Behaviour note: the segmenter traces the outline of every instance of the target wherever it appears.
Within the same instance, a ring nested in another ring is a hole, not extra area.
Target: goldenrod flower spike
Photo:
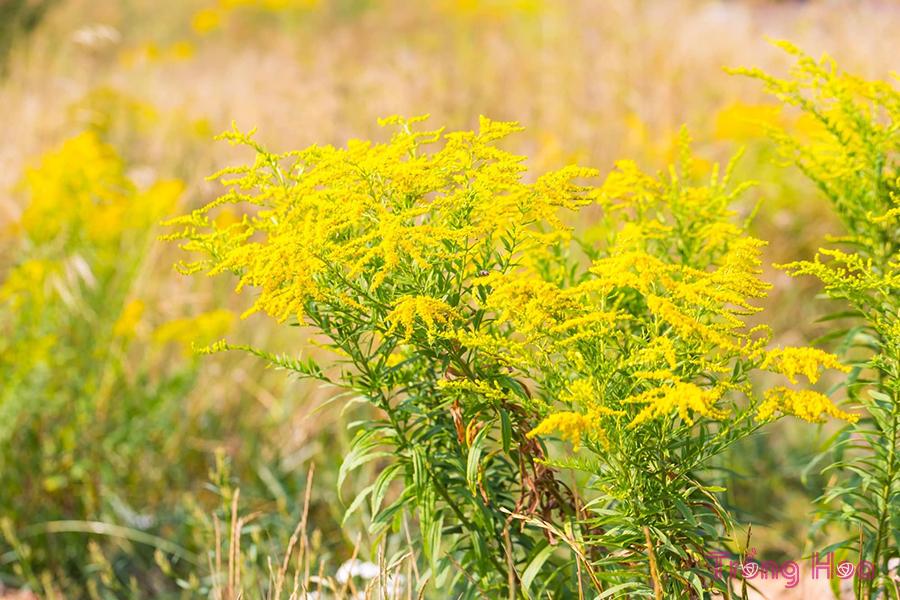
[[[816,383],[819,378],[819,371],[823,368],[849,372],[850,368],[840,363],[836,356],[815,348],[806,348],[788,347],[773,350],[766,353],[761,368],[770,370],[785,375],[793,383],[797,384],[796,375],[801,374],[805,376],[810,383]]]
[[[825,421],[827,416],[853,423],[858,420],[859,416],[841,410],[834,405],[829,398],[820,393],[810,390],[796,390],[784,387],[775,387],[766,392],[765,401],[758,407],[757,418],[763,421],[773,418],[778,412],[788,415],[792,415],[812,423],[820,423]]]

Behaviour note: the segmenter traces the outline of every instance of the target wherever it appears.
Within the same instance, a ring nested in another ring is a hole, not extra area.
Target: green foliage
[[[252,411],[252,397],[221,393],[216,407],[198,402],[197,388],[209,389],[209,379],[190,356],[192,343],[207,343],[222,334],[230,319],[227,310],[166,321],[153,290],[147,287],[156,259],[151,251],[159,218],[173,209],[183,187],[178,181],[158,181],[141,190],[126,174],[127,166],[113,148],[91,129],[68,140],[42,157],[24,176],[21,187],[28,201],[17,224],[3,240],[5,260],[0,287],[0,502],[0,584],[31,589],[46,597],[182,597],[177,580],[198,590],[209,587],[205,551],[213,547],[213,531],[207,515],[215,498],[203,489],[211,459],[209,447],[233,436],[248,438],[237,452],[247,500],[256,504],[280,491],[282,502],[267,512],[276,529],[289,529],[296,518],[293,498],[303,479],[279,469],[277,452],[262,478],[260,437],[268,428]],[[270,543],[284,541],[278,535],[253,543],[263,554],[276,553]],[[323,525],[334,520],[325,513],[319,520]],[[168,314],[180,308],[169,303]]]
[[[844,546],[855,546],[861,558],[874,563],[875,576],[873,580],[856,579],[855,590],[857,598],[896,597],[900,591],[889,567],[900,554],[900,392],[900,182],[900,94],[890,82],[866,80],[841,71],[830,58],[813,59],[787,43],[779,45],[796,58],[796,65],[786,80],[754,70],[738,71],[762,80],[767,90],[787,105],[799,108],[808,119],[807,126],[793,132],[775,128],[772,133],[785,157],[798,166],[828,198],[844,227],[844,234],[830,240],[830,247],[821,249],[815,259],[783,265],[793,275],[812,275],[821,281],[826,295],[840,304],[826,320],[847,325],[833,328],[823,341],[836,342],[854,368],[843,384],[850,399],[864,408],[867,416],[839,431],[826,445],[825,454],[831,461],[824,470],[836,478],[821,500],[828,521],[842,525],[847,537]]]

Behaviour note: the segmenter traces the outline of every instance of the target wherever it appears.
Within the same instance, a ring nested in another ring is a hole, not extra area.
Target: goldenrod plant
[[[655,177],[641,172],[634,163],[623,160],[592,195],[604,213],[579,246],[589,260],[581,270],[562,246],[535,261],[535,266],[497,279],[493,287],[499,299],[507,286],[522,287],[524,281],[541,281],[542,292],[531,311],[516,307],[507,312],[525,333],[526,350],[515,353],[515,360],[539,386],[544,419],[531,435],[558,431],[575,446],[584,445],[588,451],[552,461],[558,468],[573,468],[590,476],[583,491],[582,540],[576,548],[597,578],[630,595],[650,594],[645,577],[635,577],[628,569],[647,573],[646,556],[654,556],[664,597],[699,597],[720,583],[708,572],[709,556],[733,535],[734,521],[717,496],[722,489],[711,477],[712,459],[778,416],[793,415],[814,423],[828,416],[852,420],[856,417],[836,408],[827,397],[813,390],[780,385],[760,390],[772,377],[759,377],[761,370],[777,374],[798,385],[798,375],[815,384],[822,368],[843,368],[834,357],[817,349],[785,347],[767,350],[771,337],[767,327],[746,327],[745,317],[758,311],[753,305],[770,287],[759,279],[761,242],[749,236],[730,206],[748,184],[731,185],[731,164],[720,174],[716,166],[701,179],[683,136],[678,166]]]
[[[174,503],[169,491],[190,489],[206,471],[206,457],[183,446],[185,439],[201,431],[186,399],[197,378],[196,361],[169,360],[169,342],[189,345],[193,340],[216,339],[224,333],[221,313],[186,325],[178,321],[153,328],[153,306],[148,311],[143,281],[160,218],[172,213],[184,187],[179,180],[157,180],[140,188],[128,175],[126,162],[95,130],[87,130],[62,142],[39,158],[22,177],[21,190],[28,203],[2,238],[4,262],[0,279],[0,505],[0,586],[31,589],[45,597],[123,597],[142,592],[157,596],[175,587],[169,578],[198,569],[198,542],[180,529],[189,518],[189,506]],[[157,346],[135,348],[135,341],[152,335]],[[165,575],[158,566],[160,556],[172,567]]]
[[[833,484],[821,499],[829,522],[841,525],[847,538],[842,545],[857,551],[860,558],[874,565],[874,578],[856,578],[854,588],[857,598],[894,597],[900,596],[896,576],[900,531],[900,308],[900,124],[900,95],[894,82],[868,80],[841,70],[828,55],[816,60],[787,42],[777,43],[797,61],[788,77],[776,77],[755,69],[739,69],[735,71],[758,79],[784,105],[801,111],[807,126],[790,129],[771,127],[771,133],[785,159],[799,168],[827,198],[844,229],[811,259],[782,266],[794,276],[810,275],[820,280],[825,295],[833,301],[827,321],[836,325],[824,338],[836,343],[852,369],[842,385],[851,399],[866,410],[858,422],[849,424],[828,441],[823,458],[831,458],[825,472],[834,475]]]
[[[486,297],[488,288],[478,279],[491,272],[509,270],[522,252],[542,244],[555,233],[538,231],[534,225],[552,219],[559,208],[583,204],[583,189],[568,181],[591,171],[571,168],[529,184],[521,183],[522,159],[502,151],[493,143],[518,127],[483,119],[480,133],[460,132],[443,135],[445,143],[438,152],[424,152],[427,143],[442,139],[441,131],[414,132],[415,121],[390,120],[401,129],[389,144],[351,142],[346,149],[319,146],[279,156],[268,152],[248,136],[233,131],[226,138],[249,145],[258,153],[256,163],[221,173],[232,190],[211,205],[181,220],[188,249],[201,251],[207,256],[187,270],[236,271],[241,285],[259,288],[251,311],[262,310],[279,320],[308,323],[324,334],[335,353],[333,369],[323,369],[311,361],[267,355],[270,360],[300,374],[338,384],[378,408],[381,416],[355,426],[359,431],[340,471],[338,485],[361,464],[390,456],[394,459],[365,492],[350,502],[349,512],[367,506],[376,534],[397,526],[407,507],[414,508],[433,587],[461,587],[475,593],[495,594],[517,584],[516,568],[534,545],[534,532],[513,526],[511,514],[524,510],[545,515],[568,508],[565,492],[542,463],[538,444],[526,436],[533,424],[525,407],[528,389],[498,365],[480,364],[473,353],[450,334],[484,320],[487,311],[470,303]],[[259,211],[225,227],[218,227],[208,212],[227,202],[259,207]],[[402,494],[382,508],[393,480],[404,481]]]
[[[108,87],[91,91],[73,106],[73,133],[29,161],[10,197],[11,217],[0,226],[0,533],[0,589],[23,589],[47,598],[147,597],[176,598],[207,594],[223,581],[202,553],[215,546],[213,515],[227,519],[236,487],[243,491],[241,508],[251,513],[264,504],[266,514],[241,534],[245,586],[268,580],[265,559],[283,548],[300,513],[306,478],[300,470],[283,466],[284,457],[297,451],[277,434],[288,426],[271,416],[287,408],[278,402],[264,406],[241,378],[257,378],[252,359],[216,365],[200,360],[193,349],[221,338],[238,321],[235,313],[206,299],[216,290],[178,287],[186,281],[171,273],[171,258],[157,239],[160,220],[173,214],[184,195],[184,182],[155,175],[142,151],[156,109]],[[318,533],[336,529],[340,516],[329,508],[338,461],[318,461],[323,482],[309,507],[316,560],[332,571],[352,551],[354,542]],[[328,424],[303,441],[308,450],[332,436]],[[269,534],[263,538],[254,528],[265,524]]]
[[[125,173],[125,165],[113,148],[104,142],[91,130],[69,139],[45,155],[25,175],[22,184],[29,201],[5,242],[14,263],[5,268],[0,291],[0,421],[0,502],[3,506],[3,545],[18,581],[50,594],[40,577],[53,579],[50,589],[65,589],[68,577],[81,569],[61,567],[76,553],[85,558],[88,538],[83,538],[78,550],[61,535],[47,534],[48,522],[70,519],[85,524],[111,515],[116,506],[140,521],[139,514],[128,507],[136,498],[107,496],[107,478],[125,465],[138,465],[142,459],[136,437],[160,434],[127,424],[135,401],[153,402],[153,392],[139,393],[125,378],[123,359],[142,314],[142,303],[131,294],[156,222],[173,208],[183,188],[179,181],[161,181],[145,190],[138,190]],[[129,443],[104,440],[118,455],[109,463],[96,439],[115,432]],[[164,420],[173,421],[171,410]],[[56,567],[52,575],[43,569]]]
[[[692,159],[686,134],[682,136],[680,161],[667,172],[652,177],[624,160],[601,186],[590,184],[597,171],[572,165],[526,182],[524,160],[498,146],[519,125],[481,118],[478,132],[419,131],[421,118],[384,120],[397,131],[388,143],[350,141],[346,147],[316,146],[275,154],[236,128],[222,137],[255,152],[253,164],[228,168],[215,175],[228,189],[219,199],[169,224],[180,228],[170,236],[199,257],[179,265],[185,273],[235,273],[239,289],[253,288],[255,297],[247,313],[263,312],[284,323],[309,327],[335,358],[320,362],[221,341],[206,350],[244,349],[298,375],[336,386],[346,402],[366,401],[374,410],[371,417],[350,425],[358,433],[338,475],[338,486],[362,464],[378,462],[381,471],[361,495],[347,499],[348,512],[367,510],[376,540],[398,532],[405,516],[416,517],[428,591],[463,597],[576,597],[586,590],[637,597],[698,597],[727,586],[712,575],[708,555],[730,541],[734,521],[718,499],[711,459],[772,420],[790,414],[816,423],[830,417],[855,420],[818,391],[796,386],[798,374],[815,384],[822,368],[843,368],[833,355],[811,348],[767,348],[771,338],[766,327],[748,327],[744,320],[769,287],[759,279],[761,241],[751,238],[730,205],[747,185],[731,183],[731,167],[706,173]],[[767,371],[788,380],[762,392],[755,374]],[[596,225],[581,231],[568,225],[589,210],[600,216]],[[238,220],[216,218],[235,204],[243,216]]]

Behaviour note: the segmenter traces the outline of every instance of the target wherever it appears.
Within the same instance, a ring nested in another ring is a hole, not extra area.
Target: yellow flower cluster
[[[719,139],[736,140],[744,142],[765,137],[771,128],[784,126],[786,121],[782,113],[781,106],[773,104],[750,104],[742,102],[733,102],[721,108],[715,116],[714,131],[714,136]]]
[[[481,380],[459,379],[450,380],[448,379],[440,379],[437,383],[439,388],[448,392],[464,392],[473,394],[490,400],[499,401],[503,400],[507,395],[495,382],[491,383]]]
[[[38,165],[27,171],[24,182],[30,201],[21,218],[21,225],[26,235],[37,243],[50,241],[84,237],[89,244],[108,245],[117,243],[124,233],[145,231],[173,209],[184,185],[177,181],[159,181],[146,191],[138,191],[126,176],[124,164],[113,148],[100,140],[96,133],[88,131],[67,140],[57,149],[44,155]]]
[[[428,339],[433,339],[438,332],[437,326],[447,326],[451,321],[453,314],[453,309],[443,301],[433,298],[422,296],[407,296],[398,300],[393,310],[388,315],[386,320],[390,325],[384,335],[388,336],[393,334],[396,329],[402,329],[404,334],[404,341],[409,341],[413,333],[417,321],[423,323]]]
[[[818,381],[820,368],[829,368],[849,372],[850,368],[840,363],[834,355],[815,348],[796,348],[790,347],[777,349],[767,352],[761,368],[785,375],[792,383],[796,383],[796,374],[803,374],[812,384]]]
[[[757,69],[733,69],[735,73],[751,76],[762,81],[768,92],[785,104],[797,106],[803,113],[796,123],[773,123],[772,135],[786,159],[797,164],[829,197],[848,230],[863,244],[876,239],[889,239],[894,235],[891,223],[878,219],[897,207],[883,184],[897,177],[896,165],[888,158],[900,150],[896,129],[897,117],[900,112],[900,92],[890,81],[866,80],[840,70],[828,55],[816,60],[788,42],[776,42],[779,47],[794,57],[796,62],[788,78],[778,78]]]
[[[48,286],[49,276],[59,269],[59,265],[52,261],[41,259],[27,259],[10,271],[0,287],[0,301],[6,303],[15,311],[22,310],[24,304],[28,303],[35,307],[41,306],[44,302],[49,291]]]
[[[538,279],[521,277],[511,274],[505,275],[495,274],[478,279],[478,282],[490,286],[491,292],[485,303],[485,308],[495,311],[499,320],[513,322],[519,331],[527,334],[539,328],[558,323],[567,306],[571,306],[571,302],[567,302],[560,289],[552,283]]]
[[[91,227],[89,235],[104,235],[103,227],[91,225],[96,217],[102,222],[108,223],[119,220],[117,214],[132,189],[124,174],[124,166],[112,148],[102,143],[94,133],[86,132],[64,142],[60,148],[43,156],[40,164],[26,172],[25,181],[31,200],[22,217],[21,224],[28,236],[38,241],[53,239],[61,235],[64,229]]]
[[[159,218],[172,210],[184,186],[178,181],[159,181],[144,188],[128,178],[126,164],[112,146],[104,141],[105,125],[90,118],[91,129],[66,140],[34,161],[25,171],[19,187],[27,203],[5,246],[10,252],[0,272],[0,381],[0,404],[6,411],[6,425],[22,424],[22,400],[31,397],[57,397],[59,408],[87,399],[96,400],[98,414],[108,414],[105,407],[114,390],[124,384],[126,354],[120,350],[138,333],[145,306],[137,297],[141,270]],[[10,429],[0,431],[0,439],[7,441]],[[167,377],[154,366],[152,376]]]
[[[133,336],[136,328],[142,317],[145,309],[145,305],[143,301],[135,299],[125,305],[119,317],[116,321],[113,327],[113,334],[118,337],[125,338]]]
[[[568,387],[561,396],[560,400],[568,404],[573,405],[590,406],[596,404],[598,395],[595,381],[589,377],[577,379],[570,383]]]
[[[536,427],[528,433],[529,437],[543,436],[557,434],[562,439],[571,443],[573,450],[577,452],[580,448],[584,437],[588,437],[599,442],[602,446],[607,446],[609,442],[605,432],[598,425],[595,415],[581,413],[569,411],[560,411],[552,414],[546,418]]]
[[[682,148],[682,168],[656,178],[642,173],[633,162],[624,161],[591,196],[607,211],[590,236],[599,242],[585,274],[566,286],[544,279],[541,273],[559,273],[538,261],[510,274],[486,277],[493,290],[484,307],[493,311],[498,321],[511,323],[532,352],[517,366],[545,385],[552,409],[536,431],[563,431],[569,437],[596,429],[606,437],[625,434],[617,425],[624,414],[627,432],[654,420],[678,416],[688,428],[700,417],[711,420],[738,418],[721,400],[729,390],[753,397],[744,372],[761,368],[788,375],[805,374],[814,382],[820,368],[842,368],[834,356],[817,350],[786,348],[769,353],[764,349],[770,337],[766,328],[746,328],[744,317],[758,310],[751,301],[765,296],[770,286],[760,279],[762,242],[747,235],[744,229],[734,224],[729,202],[746,186],[729,187],[731,164],[722,177],[713,165],[708,183],[698,183],[690,176],[692,159],[686,147]],[[574,383],[559,384],[556,378],[563,373]]]
[[[226,169],[216,175],[229,189],[219,200],[174,222],[184,229],[170,237],[186,239],[185,248],[204,255],[185,270],[234,271],[241,286],[259,291],[251,311],[263,311],[279,320],[335,314],[364,315],[376,338],[450,348],[454,358],[500,373],[499,379],[529,381],[529,410],[545,417],[531,433],[535,436],[557,431],[574,444],[630,435],[653,419],[680,419],[681,427],[691,427],[698,419],[727,420],[735,403],[723,396],[741,391],[752,398],[747,372],[763,367],[792,376],[838,365],[832,356],[819,352],[783,348],[767,356],[768,331],[745,327],[745,318],[770,287],[760,279],[762,242],[748,235],[729,206],[746,185],[731,185],[733,162],[723,170],[710,164],[707,179],[699,180],[686,133],[679,138],[679,166],[653,177],[626,160],[597,187],[582,184],[597,171],[570,166],[525,183],[523,159],[497,147],[496,142],[522,127],[481,118],[478,132],[417,131],[423,118],[383,120],[398,130],[388,143],[350,142],[343,148],[314,146],[298,152],[274,155],[240,132],[225,134],[227,140],[252,147],[258,156],[252,165]],[[592,203],[602,211],[597,223],[583,237],[594,241],[575,244],[565,215]],[[497,401],[510,392],[461,376],[440,385]],[[237,219],[226,205],[237,204],[249,211]]]
[[[895,259],[887,261],[882,267],[877,269],[871,258],[863,258],[860,254],[848,253],[838,249],[821,248],[813,261],[800,261],[778,266],[796,275],[813,275],[823,282],[827,291],[838,297],[848,298],[852,296],[876,293],[890,294],[895,289],[900,288],[900,262]]]
[[[694,413],[716,420],[724,418],[728,413],[715,407],[721,395],[721,390],[713,389],[703,389],[692,383],[679,382],[671,386],[666,386],[658,388],[627,398],[625,403],[648,404],[629,424],[630,429],[657,417],[666,416],[676,412],[683,421],[689,425],[694,425]]]
[[[586,409],[596,416],[604,415],[619,416],[625,415],[624,411],[611,409],[604,404],[603,392],[597,388],[597,382],[588,376],[587,378],[577,379],[571,382],[568,386],[560,395],[559,400],[569,406],[579,406]]]
[[[255,9],[260,11],[277,13],[294,10],[309,10],[314,9],[320,4],[320,0],[218,0],[214,5],[203,8],[194,13],[191,23],[192,28],[197,34],[206,35],[220,28],[223,24],[234,11],[240,9]]]
[[[266,152],[248,136],[235,131],[224,136],[232,142],[250,145],[259,155],[252,166],[226,169],[216,176],[232,189],[218,200],[188,216],[171,222],[184,226],[184,231],[171,237],[189,239],[184,248],[206,254],[207,259],[183,266],[184,270],[233,271],[240,275],[239,288],[250,285],[260,291],[250,312],[261,310],[280,320],[303,316],[305,303],[341,297],[361,301],[388,282],[395,286],[397,276],[425,276],[450,260],[463,263],[459,277],[475,276],[472,252],[508,240],[510,256],[541,242],[546,234],[533,226],[541,222],[563,227],[555,213],[561,208],[576,208],[585,203],[584,188],[570,181],[595,174],[592,170],[569,167],[524,184],[522,158],[496,148],[496,141],[521,128],[514,124],[481,119],[479,132],[412,131],[412,126],[425,118],[404,119],[392,118],[382,122],[400,129],[390,142],[381,144],[352,141],[344,148],[314,146],[303,151],[277,155]],[[229,202],[255,206],[257,212],[225,227],[217,227],[210,213]],[[427,146],[441,142],[443,146],[429,152]]]
[[[769,420],[778,412],[795,416],[812,423],[824,422],[826,416],[853,422],[858,421],[858,416],[841,410],[834,405],[829,398],[820,393],[810,390],[796,390],[784,387],[776,387],[767,391],[764,402],[760,404],[757,414],[758,420]]]
[[[159,181],[145,189],[139,189],[127,176],[124,161],[93,129],[68,139],[44,155],[25,171],[20,187],[29,201],[14,229],[21,245],[17,263],[4,273],[0,288],[0,327],[4,341],[0,345],[0,368],[8,357],[18,356],[16,368],[25,373],[39,362],[23,358],[30,347],[41,347],[58,336],[69,335],[64,321],[76,312],[81,322],[90,314],[107,315],[124,301],[128,291],[118,287],[128,285],[159,219],[174,208],[184,185],[178,181]],[[129,338],[141,313],[138,302],[121,309],[118,322],[110,321],[109,331],[95,331],[99,341],[107,335]],[[102,300],[102,306],[94,306],[98,298]]]
[[[669,370],[674,371],[677,367],[677,357],[674,343],[671,338],[664,336],[660,336],[654,338],[649,341],[646,347],[639,350],[634,354],[633,360],[633,364],[639,368],[643,365],[656,365],[663,364]]]
[[[171,343],[177,344],[183,354],[189,355],[197,348],[213,343],[223,336],[232,327],[234,316],[229,310],[219,309],[210,312],[202,313],[194,317],[174,319],[163,324],[156,329],[153,334],[153,341],[160,345]]]
[[[456,17],[473,19],[479,22],[494,20],[504,20],[517,15],[531,15],[539,13],[544,8],[545,0],[439,0],[436,4],[441,10]]]

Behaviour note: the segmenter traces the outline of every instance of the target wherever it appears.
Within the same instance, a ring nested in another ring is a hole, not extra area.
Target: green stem
[[[886,474],[880,496],[881,506],[877,521],[875,546],[873,554],[873,564],[875,575],[869,583],[867,596],[871,597],[880,566],[882,552],[887,550],[888,535],[890,530],[891,513],[890,508],[891,498],[897,473],[897,457],[896,450],[898,438],[898,425],[900,425],[900,392],[894,390],[891,409],[891,426],[889,440]]]
[[[392,408],[384,391],[379,387],[372,385],[370,390],[364,390],[370,393],[373,403],[387,414],[399,442],[399,450],[414,450],[414,446],[409,440],[401,422]],[[478,530],[461,510],[457,502],[451,497],[434,472],[430,463],[426,458],[425,463],[426,470],[432,483],[446,505],[450,508],[463,527],[469,532],[476,533]],[[350,344],[344,344],[345,348],[354,360],[357,366],[368,378],[374,384],[376,380],[370,368],[370,361],[366,360],[355,339],[351,348]],[[492,552],[489,557],[494,566],[503,577],[507,577],[507,573],[504,567]]]

